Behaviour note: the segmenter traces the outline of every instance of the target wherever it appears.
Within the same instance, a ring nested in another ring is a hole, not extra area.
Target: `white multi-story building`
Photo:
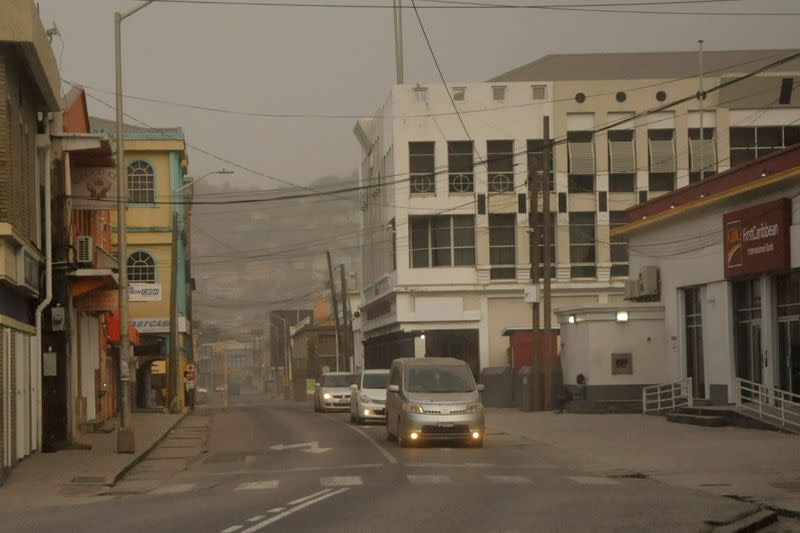
[[[696,52],[665,53],[551,55],[483,83],[395,85],[373,117],[357,122],[354,132],[362,147],[363,212],[362,237],[362,326],[366,367],[385,366],[393,357],[449,355],[465,359],[474,369],[511,364],[505,330],[531,325],[530,306],[523,301],[523,289],[529,282],[530,260],[527,177],[542,165],[543,118],[548,116],[554,147],[551,195],[553,308],[621,302],[629,273],[627,245],[623,237],[610,238],[610,228],[625,222],[624,210],[696,180],[800,140],[800,114],[792,97],[793,77],[800,73],[797,62],[788,63],[707,93],[702,116],[696,96],[699,86]],[[787,56],[792,50],[705,52],[705,91]]]

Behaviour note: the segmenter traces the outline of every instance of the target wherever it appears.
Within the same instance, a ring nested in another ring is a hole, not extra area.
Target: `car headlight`
[[[468,404],[465,408],[466,411],[471,413],[480,411],[483,407],[483,406],[481,402],[475,402]]]
[[[333,396],[329,393],[324,393],[323,396],[324,399],[327,400],[331,399],[332,397]]]
[[[411,403],[402,403],[402,407],[405,412],[420,414],[424,414],[424,409],[421,404]]]

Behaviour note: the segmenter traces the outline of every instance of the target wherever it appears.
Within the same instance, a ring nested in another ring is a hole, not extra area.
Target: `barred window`
[[[474,174],[473,151],[473,141],[448,141],[448,148],[449,192],[474,192]]]
[[[514,188],[514,166],[513,141],[509,140],[498,140],[496,141],[487,141],[487,159],[488,181],[488,191],[496,193],[513,192]]]
[[[155,283],[156,276],[155,273],[155,262],[151,255],[145,252],[139,251],[130,255],[127,262],[128,276],[129,282],[142,283]]]
[[[434,151],[435,142],[409,142],[409,149],[410,187],[411,194],[436,193],[435,180]]]
[[[153,167],[147,162],[140,160],[132,161],[128,166],[128,181],[129,201],[132,203],[155,203],[155,175]]]

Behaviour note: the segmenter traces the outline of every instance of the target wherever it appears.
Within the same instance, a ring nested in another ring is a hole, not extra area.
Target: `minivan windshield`
[[[326,387],[340,387],[342,388],[349,387],[352,382],[351,376],[346,374],[327,374],[322,376],[321,381],[321,386]]]
[[[362,388],[367,389],[385,389],[388,383],[389,377],[388,371],[387,373],[376,373],[364,374],[363,379]]]
[[[473,376],[465,366],[448,365],[446,366],[420,366],[408,368],[406,375],[406,388],[407,392],[430,393],[445,393],[472,392],[475,388]]]

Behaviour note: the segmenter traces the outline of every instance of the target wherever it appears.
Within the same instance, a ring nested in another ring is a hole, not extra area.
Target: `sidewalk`
[[[487,435],[490,440],[492,432],[510,434],[551,446],[557,455],[579,467],[601,475],[643,475],[666,483],[749,500],[800,514],[800,437],[777,432],[730,427],[710,428],[672,423],[659,416],[618,414],[612,415],[558,414],[547,412],[527,413],[512,409],[487,409]]]
[[[93,447],[89,450],[66,450],[53,453],[37,453],[25,459],[12,469],[5,486],[0,487],[0,499],[6,505],[22,506],[59,505],[81,503],[81,499],[97,501],[93,495],[105,486],[111,485],[155,446],[185,415],[138,412],[132,414],[132,424],[135,430],[136,454],[116,454],[117,432],[85,434],[81,439]]]

